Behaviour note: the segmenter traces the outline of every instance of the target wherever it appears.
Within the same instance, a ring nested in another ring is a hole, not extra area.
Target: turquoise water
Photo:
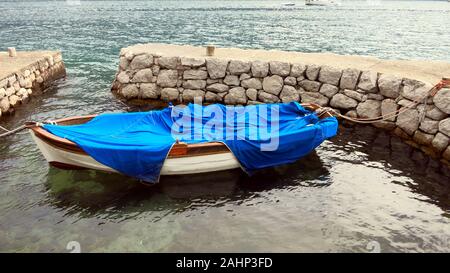
[[[0,251],[44,251],[65,252],[67,243],[74,240],[80,242],[82,251],[342,251],[368,251],[367,244],[372,241],[378,242],[382,251],[450,251],[450,194],[449,169],[413,150],[398,139],[371,128],[342,128],[338,137],[323,144],[316,152],[294,164],[270,170],[250,178],[239,171],[161,179],[161,184],[150,188],[122,176],[89,171],[64,171],[48,167],[27,133],[16,134],[0,142]],[[57,82],[45,95],[35,98],[13,116],[0,122],[2,126],[13,127],[26,121],[113,111],[124,111],[125,107],[108,91],[116,70],[120,48],[136,43],[157,42],[200,45],[209,44],[224,46],[368,55],[396,59],[426,59],[450,61],[450,33],[445,28],[450,25],[450,2],[345,2],[339,7],[305,7],[301,1],[293,1],[297,6],[286,8],[281,5],[287,1],[197,1],[83,2],[79,5],[69,5],[65,2],[45,1],[41,2],[10,2],[0,4],[0,48],[14,46],[19,50],[62,49],[68,72],[68,79]]]

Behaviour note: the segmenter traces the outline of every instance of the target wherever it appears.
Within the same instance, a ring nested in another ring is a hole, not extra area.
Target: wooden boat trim
[[[230,152],[227,146],[221,142],[215,142],[191,144],[181,143],[174,144],[168,155],[168,158],[173,158],[195,156],[207,155]],[[75,143],[71,141],[52,134],[38,125],[34,124],[27,127],[32,130],[36,137],[37,137],[48,144],[56,148],[79,154],[87,155],[88,154]],[[61,125],[73,125],[86,123],[96,117],[98,115],[89,115],[87,116],[76,116],[54,120],[55,123]],[[304,103],[302,106],[313,111],[321,107],[319,105],[312,103]],[[326,113],[320,117],[323,118],[332,116],[330,113]]]

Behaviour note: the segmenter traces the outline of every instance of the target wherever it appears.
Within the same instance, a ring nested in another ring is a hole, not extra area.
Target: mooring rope
[[[372,118],[354,118],[349,116],[343,115],[334,109],[329,107],[321,107],[316,110],[317,115],[320,117],[326,113],[334,114],[336,116],[341,118],[355,123],[366,124],[370,124],[382,121],[387,121],[393,118],[398,116],[406,111],[415,107],[422,102],[424,105],[424,109],[422,110],[420,119],[421,121],[425,118],[426,110],[426,106],[428,102],[429,97],[433,97],[439,90],[446,86],[450,86],[450,79],[444,78],[437,84],[431,88],[423,98],[417,100],[413,100],[412,102],[404,106],[404,107],[397,111],[390,112],[384,115],[379,116]]]
[[[426,108],[429,97],[433,97],[439,90],[446,86],[450,86],[450,78],[443,78],[440,82],[431,88],[424,97],[418,100],[414,100],[399,110],[394,111],[387,114],[372,118],[353,118],[349,116],[343,115],[336,110],[332,108],[328,107],[321,107],[315,110],[316,114],[320,117],[326,113],[330,113],[336,116],[349,121],[356,123],[365,124],[369,124],[378,122],[382,121],[386,121],[398,116],[407,110],[415,107],[422,102]],[[0,138],[8,136],[18,132],[25,129],[31,125],[41,126],[44,124],[49,124],[56,125],[56,121],[48,120],[42,123],[38,122],[27,122],[23,125],[11,130],[7,129],[4,127],[0,126],[0,129],[4,131],[4,133],[0,134]],[[420,121],[424,119],[426,112],[425,107],[421,113]],[[126,104],[121,101],[121,103]]]
[[[57,123],[55,121],[51,120],[46,120],[48,121],[40,122],[27,122],[24,124],[14,129],[12,129],[10,130],[2,126],[0,126],[0,129],[6,132],[0,134],[0,138],[3,137],[5,137],[14,134],[23,130],[29,127],[30,126],[42,126],[45,124],[57,125]]]
[[[0,125],[0,129],[1,129],[6,132],[1,134],[0,133],[0,137],[5,137],[20,131],[27,128],[26,125],[23,125],[11,130],[9,130],[1,126]]]

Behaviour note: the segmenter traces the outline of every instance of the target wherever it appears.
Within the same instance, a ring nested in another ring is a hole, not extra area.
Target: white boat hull
[[[167,158],[161,170],[161,175],[178,175],[202,173],[227,170],[238,168],[241,166],[235,156],[230,152],[216,154],[195,156],[172,158]],[[39,138],[31,131],[32,138],[35,142],[47,161],[50,163],[55,162],[78,167],[108,172],[113,172],[117,173],[117,171],[97,161],[89,155],[76,153],[60,149],[48,144]]]

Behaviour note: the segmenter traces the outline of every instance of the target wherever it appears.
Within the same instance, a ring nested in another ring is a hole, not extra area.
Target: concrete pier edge
[[[13,114],[20,106],[27,103],[31,97],[44,91],[57,79],[65,77],[66,73],[65,66],[63,61],[61,52],[57,51],[17,51],[15,57],[10,57],[8,52],[0,52],[0,119],[5,116]]]
[[[364,56],[353,56],[324,53],[305,53],[270,50],[260,50],[229,48],[215,48],[214,56],[207,56],[206,48],[183,45],[155,44],[140,44],[121,49],[118,69],[111,89],[116,95],[127,100],[155,100],[181,102],[191,102],[195,96],[201,96],[204,101],[238,105],[295,101],[316,103],[333,108],[348,116],[354,117],[371,118],[403,108],[413,101],[421,98],[437,83],[444,77],[450,77],[450,63],[435,61],[385,60]],[[450,166],[450,88],[444,88],[426,102],[405,111],[397,117],[373,124],[377,128],[389,131],[403,139],[407,143]]]

